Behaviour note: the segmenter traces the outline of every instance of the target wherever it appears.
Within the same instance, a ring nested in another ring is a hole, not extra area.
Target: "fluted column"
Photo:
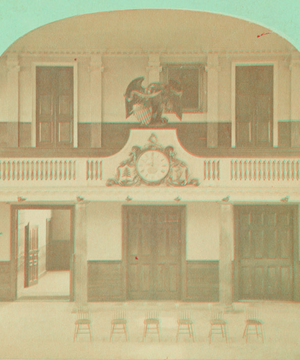
[[[91,147],[96,148],[101,148],[101,137],[102,115],[102,102],[103,104],[102,95],[102,73],[104,68],[102,64],[102,59],[100,55],[95,55],[91,57],[89,69],[90,77],[90,100],[91,122]]]
[[[157,54],[153,54],[149,55],[148,67],[147,68],[148,74],[148,78],[149,84],[153,82],[159,82],[160,80],[160,72],[162,71],[162,67],[160,63],[160,56]]]
[[[228,307],[232,306],[233,296],[233,269],[232,265],[234,237],[234,224],[233,209],[233,205],[226,203],[220,205],[220,269],[219,271],[220,277],[219,281],[220,285],[220,302],[224,304]]]
[[[86,305],[88,296],[87,291],[88,278],[87,259],[87,232],[86,209],[86,202],[80,202],[75,205],[75,297],[75,302],[78,307]]]
[[[7,58],[7,117],[8,124],[7,131],[7,142],[9,147],[18,147],[18,132],[19,110],[19,73],[20,69],[19,60],[17,55],[8,55]]]
[[[300,147],[300,58],[296,57],[296,58],[292,57],[290,65],[291,77],[291,135],[291,147]]]
[[[219,74],[220,68],[218,56],[217,54],[209,54],[207,58],[207,64],[205,68],[207,72],[207,147],[218,147],[218,132],[219,110],[218,90],[219,80]]]

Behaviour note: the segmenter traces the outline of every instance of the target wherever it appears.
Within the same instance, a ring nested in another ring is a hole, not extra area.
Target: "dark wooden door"
[[[130,299],[180,299],[181,243],[181,210],[175,207],[159,206],[135,206],[133,207],[128,207],[126,212],[127,234],[125,234],[127,243],[127,297]]]
[[[71,147],[73,144],[73,67],[54,67],[40,66],[36,68],[36,110],[37,132],[37,146],[50,147]]]
[[[238,206],[235,211],[236,231],[236,251],[235,255],[238,262],[238,285],[240,299],[269,299],[292,300],[293,296],[293,208],[286,206]]]
[[[24,284],[24,288],[29,287],[34,285],[38,283],[38,255],[39,251],[38,242],[38,226],[30,226],[30,222],[25,227],[25,265]]]
[[[273,66],[268,65],[264,66],[236,66],[236,115],[237,137],[237,146],[246,147],[258,146],[259,147],[268,147],[272,146],[273,130]]]

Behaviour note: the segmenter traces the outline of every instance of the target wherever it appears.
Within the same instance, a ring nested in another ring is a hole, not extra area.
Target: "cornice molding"
[[[146,50],[136,49],[129,50],[123,49],[118,50],[84,51],[75,51],[59,50],[53,51],[38,51],[34,50],[22,51],[19,52],[15,51],[9,51],[5,52],[2,56],[7,56],[11,55],[22,56],[91,56],[95,55],[108,56],[136,55],[136,56],[163,55],[192,55],[190,56],[198,55],[207,56],[213,54],[220,56],[254,55],[290,55],[292,54],[299,55],[299,52],[295,50],[290,50],[292,51],[274,49],[258,50],[251,49],[247,50],[234,50],[230,51],[218,50],[205,50],[159,50],[161,51],[152,50],[144,51]]]

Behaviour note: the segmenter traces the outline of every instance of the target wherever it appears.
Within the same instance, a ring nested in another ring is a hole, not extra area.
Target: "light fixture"
[[[132,200],[132,198],[128,195],[126,199],[124,199],[128,202]]]
[[[285,196],[287,197],[282,198],[280,201],[284,203],[287,203],[289,200],[289,196]]]
[[[18,202],[22,202],[26,200],[26,198],[21,197],[23,196],[18,196],[17,198]]]
[[[222,199],[223,202],[228,202],[230,200],[230,196],[228,196]]]
[[[179,196],[175,198],[174,201],[179,202],[181,201],[181,198]]]
[[[80,202],[84,200],[84,198],[80,196],[77,196],[76,199],[79,203]]]

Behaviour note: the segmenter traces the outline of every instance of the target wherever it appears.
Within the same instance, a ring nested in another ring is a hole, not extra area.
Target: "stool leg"
[[[247,327],[249,325],[246,325],[244,330],[243,337],[244,338],[246,333]]]
[[[212,329],[213,325],[211,325],[211,328],[209,334],[209,342],[211,345],[212,335]]]
[[[222,337],[224,338],[223,325],[219,325],[221,326]]]
[[[75,341],[77,337],[77,329],[78,325],[76,323],[75,326],[74,337],[73,341],[75,342]]]
[[[112,339],[112,338],[114,330],[115,324],[112,324],[111,327],[110,341],[111,343]]]
[[[188,326],[192,327],[191,328],[191,333],[193,341],[194,342],[195,342],[194,333],[193,324],[192,324]]]
[[[91,327],[89,323],[88,326],[90,337],[90,341],[92,342],[93,341]]]
[[[228,333],[227,324],[224,324],[226,325],[222,325],[224,326],[224,330],[225,334],[226,344],[228,341]]]
[[[178,342],[179,338],[179,336],[180,324],[178,324],[178,326],[176,338],[176,342]]]
[[[161,341],[160,336],[159,325],[157,324],[156,326],[159,340],[159,343]]]
[[[123,324],[124,334],[125,332],[126,343],[128,340],[127,335],[127,331],[126,326],[127,325]]]
[[[261,333],[262,339],[263,344],[264,342],[264,331],[263,326],[264,325],[260,324]]]
[[[145,340],[147,332],[148,326],[146,323],[144,326],[143,338],[143,342]]]

